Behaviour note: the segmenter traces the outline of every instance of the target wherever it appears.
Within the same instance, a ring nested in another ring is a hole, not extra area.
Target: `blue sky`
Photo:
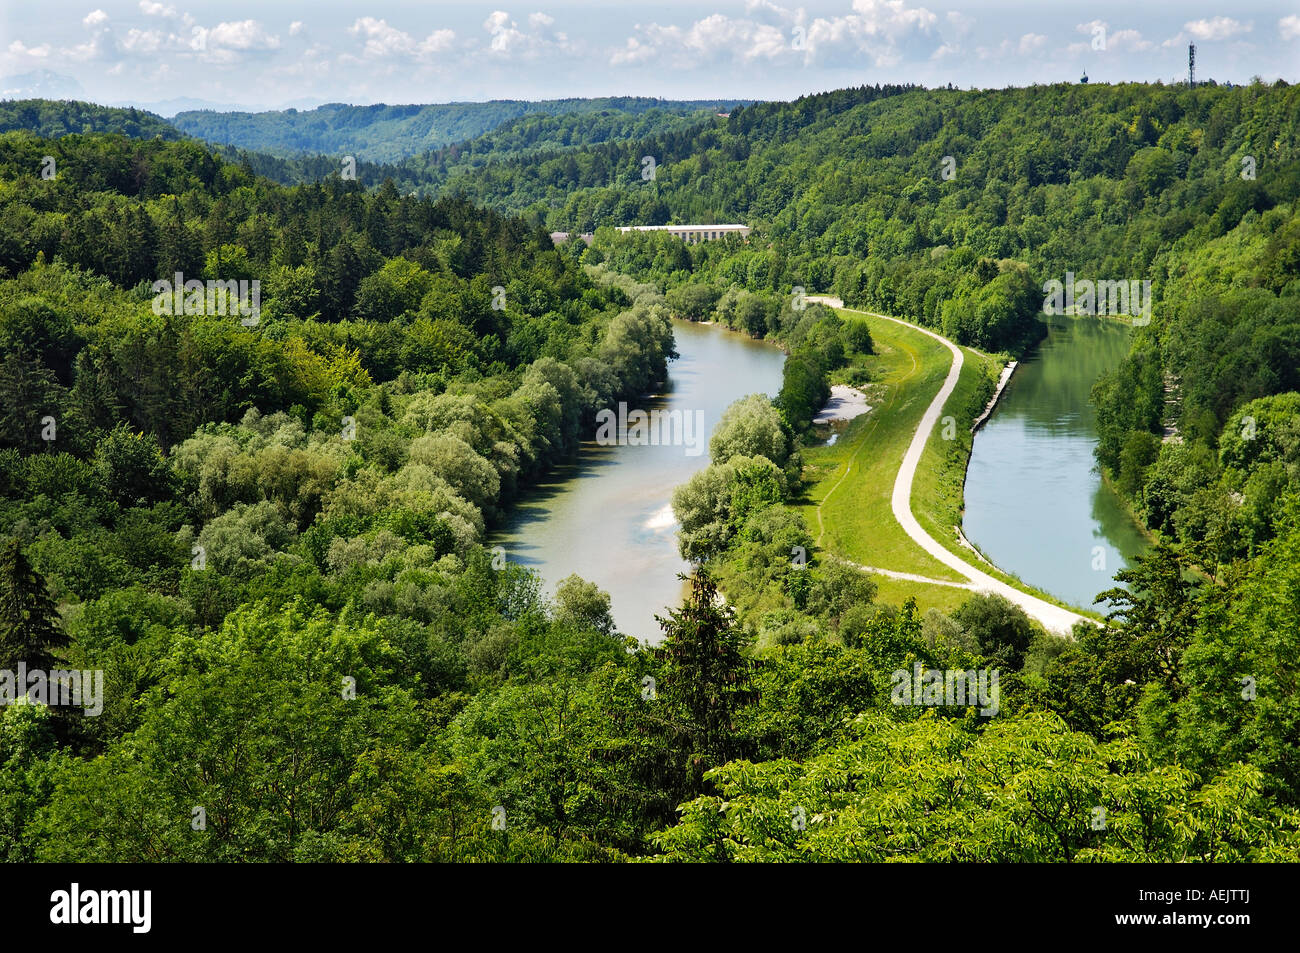
[[[0,96],[46,95],[145,105],[182,99],[264,108],[325,102],[392,103],[604,95],[773,99],[864,83],[891,82],[988,87],[1077,80],[1085,69],[1093,81],[1172,80],[1185,76],[1188,41],[1198,43],[1198,77],[1241,83],[1252,78],[1300,80],[1300,2],[1113,3],[891,0],[790,3],[765,0],[709,0],[613,3],[533,0],[526,7],[508,3],[227,0],[217,3],[177,0],[3,2],[0,17]]]

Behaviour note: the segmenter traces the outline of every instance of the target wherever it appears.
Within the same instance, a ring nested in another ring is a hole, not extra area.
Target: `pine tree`
[[[6,409],[7,426],[0,430],[0,448],[11,447],[34,452],[45,447],[41,439],[42,419],[45,415],[61,416],[64,393],[51,370],[23,349],[10,352],[0,359],[0,405]]]
[[[658,620],[666,635],[656,654],[664,661],[661,694],[673,722],[678,744],[685,742],[689,747],[687,770],[693,782],[688,786],[699,790],[702,772],[745,755],[743,739],[737,728],[737,716],[742,708],[757,699],[751,680],[752,661],[744,654],[745,638],[735,623],[733,610],[719,600],[716,584],[703,569],[690,579],[691,594],[681,608]]]
[[[13,670],[21,660],[30,669],[51,670],[54,657],[51,650],[68,644],[67,636],[62,629],[55,603],[49,592],[44,578],[30,565],[17,539],[12,539],[0,549],[0,668]]]

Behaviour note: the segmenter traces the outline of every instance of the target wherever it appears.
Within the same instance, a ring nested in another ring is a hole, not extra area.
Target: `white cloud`
[[[976,51],[978,56],[984,60],[1003,60],[1016,57],[1030,57],[1047,47],[1048,39],[1044,34],[1027,33],[1015,40],[1009,39],[1004,40],[996,47],[979,46]]]
[[[158,30],[142,30],[133,28],[128,30],[126,35],[121,41],[122,48],[131,53],[140,54],[146,54],[158,51],[164,44],[165,38],[163,33]]]
[[[1144,39],[1139,31],[1130,29],[1114,31],[1108,38],[1108,49],[1129,50],[1136,52],[1142,52],[1154,49],[1155,43]]]
[[[1076,31],[1091,36],[1088,41],[1070,44],[1066,48],[1066,52],[1074,57],[1083,54],[1100,54],[1108,52],[1146,52],[1156,49],[1156,44],[1142,36],[1141,32],[1133,29],[1111,29],[1107,21],[1093,20],[1075,27]],[[1165,46],[1169,46],[1173,41],[1166,41]]]
[[[1017,48],[1017,53],[1022,56],[1029,55],[1043,48],[1047,41],[1047,37],[1041,34],[1027,33],[1020,38]]]
[[[643,63],[655,57],[658,51],[652,45],[644,44],[632,36],[627,39],[624,47],[614,51],[610,58],[610,64],[615,65],[635,65]]]
[[[976,21],[975,18],[966,15],[956,11],[951,11],[945,15],[950,24],[961,33],[969,31]]]
[[[243,60],[247,54],[277,50],[281,47],[278,35],[270,33],[256,20],[221,22],[210,28],[193,27],[188,38],[182,35],[172,34],[168,35],[168,44],[196,52],[205,63],[230,64]]]
[[[820,58],[825,54],[839,53],[852,59],[863,53],[871,57],[877,66],[891,66],[901,61],[905,50],[935,47],[941,44],[935,29],[938,22],[938,16],[924,7],[909,8],[903,0],[853,0],[853,14],[829,19],[819,18],[813,21],[809,30],[809,56]]]
[[[518,30],[515,22],[510,20],[508,14],[503,11],[495,11],[483,22],[483,27],[490,35],[489,47],[492,51],[500,53],[507,53],[523,44],[526,40],[525,34]]]
[[[303,21],[292,21],[289,27],[289,33],[292,37],[298,35],[304,31],[305,27]]]
[[[32,47],[27,46],[19,40],[12,41],[7,49],[9,53],[16,56],[26,56],[38,58],[43,58],[49,56],[51,49],[50,45],[47,43]]]
[[[151,0],[140,0],[139,4],[139,8],[144,15],[174,18],[178,15],[175,7],[158,2],[151,2]]]
[[[364,37],[363,55],[371,57],[381,58],[397,54],[409,54],[414,48],[414,41],[410,34],[392,27],[385,20],[366,16],[357,20],[348,30],[352,34]]]
[[[1283,40],[1289,40],[1300,38],[1300,15],[1293,14],[1279,19],[1278,24],[1280,35]]]
[[[880,66],[899,62],[906,51],[925,56],[934,55],[942,42],[935,31],[939,17],[924,7],[909,7],[904,0],[853,0],[851,13],[844,16],[818,17],[809,21],[803,8],[787,9],[767,0],[749,0],[744,18],[713,14],[686,26],[653,24],[637,26],[638,34],[609,56],[612,65],[637,64],[664,57],[681,69],[696,65],[702,60],[721,61],[725,59],[829,65],[859,63],[864,53]],[[951,19],[959,28],[964,21]]]
[[[410,34],[391,26],[383,19],[364,17],[355,21],[349,32],[355,35],[364,37],[363,56],[367,58],[382,59],[397,56],[409,56],[420,57],[443,51],[451,47],[455,37],[454,31],[447,29],[436,30],[422,41],[416,41]]]
[[[277,49],[280,44],[278,36],[267,32],[257,20],[246,20],[220,23],[204,32],[209,50],[214,47],[241,51]]]
[[[533,13],[528,18],[529,33],[520,30],[517,22],[511,19],[508,13],[499,10],[491,13],[483,23],[483,28],[489,35],[488,48],[491,52],[504,56],[518,56],[533,58],[545,52],[574,53],[576,48],[571,45],[567,34],[553,30],[554,18],[542,12]]]
[[[1234,19],[1221,16],[1211,18],[1191,21],[1184,24],[1184,29],[1197,39],[1205,41],[1223,40],[1238,34],[1248,32],[1252,29],[1252,24],[1244,24]]]
[[[84,17],[82,21],[83,25],[88,28],[93,28],[107,22],[109,18],[107,13],[101,9],[96,9]]]
[[[420,44],[419,52],[423,54],[444,51],[451,48],[455,38],[455,32],[450,29],[440,29],[434,31]]]

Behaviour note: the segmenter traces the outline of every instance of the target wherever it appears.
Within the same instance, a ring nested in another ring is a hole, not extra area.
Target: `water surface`
[[[679,359],[669,362],[669,379],[662,395],[629,404],[634,408],[703,413],[703,452],[692,457],[684,446],[602,446],[586,441],[573,462],[553,470],[549,479],[526,494],[490,542],[504,547],[510,560],[540,571],[548,595],[560,580],[575,572],[611,594],[615,620],[620,632],[656,642],[663,635],[653,616],[679,604],[683,589],[676,576],[689,568],[676,551],[676,523],[670,505],[672,491],[708,463],[707,441],[725,409],[736,400],[753,392],[775,396],[780,388],[785,355],[779,348],[720,327],[673,321]]]
[[[1120,322],[1094,317],[1049,317],[1047,338],[1020,363],[991,419],[975,436],[965,490],[964,532],[997,566],[1076,606],[1092,609],[1096,594],[1114,585],[1113,574],[1146,549],[1146,541],[1113,492],[1102,483],[1093,452],[1097,439],[1095,413],[1088,399],[1092,384],[1101,373],[1115,367],[1127,353],[1130,329]]]

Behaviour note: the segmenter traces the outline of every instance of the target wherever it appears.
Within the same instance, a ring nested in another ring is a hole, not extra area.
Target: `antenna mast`
[[[1194,43],[1190,43],[1188,49],[1189,64],[1188,69],[1188,83],[1189,87],[1195,87],[1195,65],[1196,47]]]

